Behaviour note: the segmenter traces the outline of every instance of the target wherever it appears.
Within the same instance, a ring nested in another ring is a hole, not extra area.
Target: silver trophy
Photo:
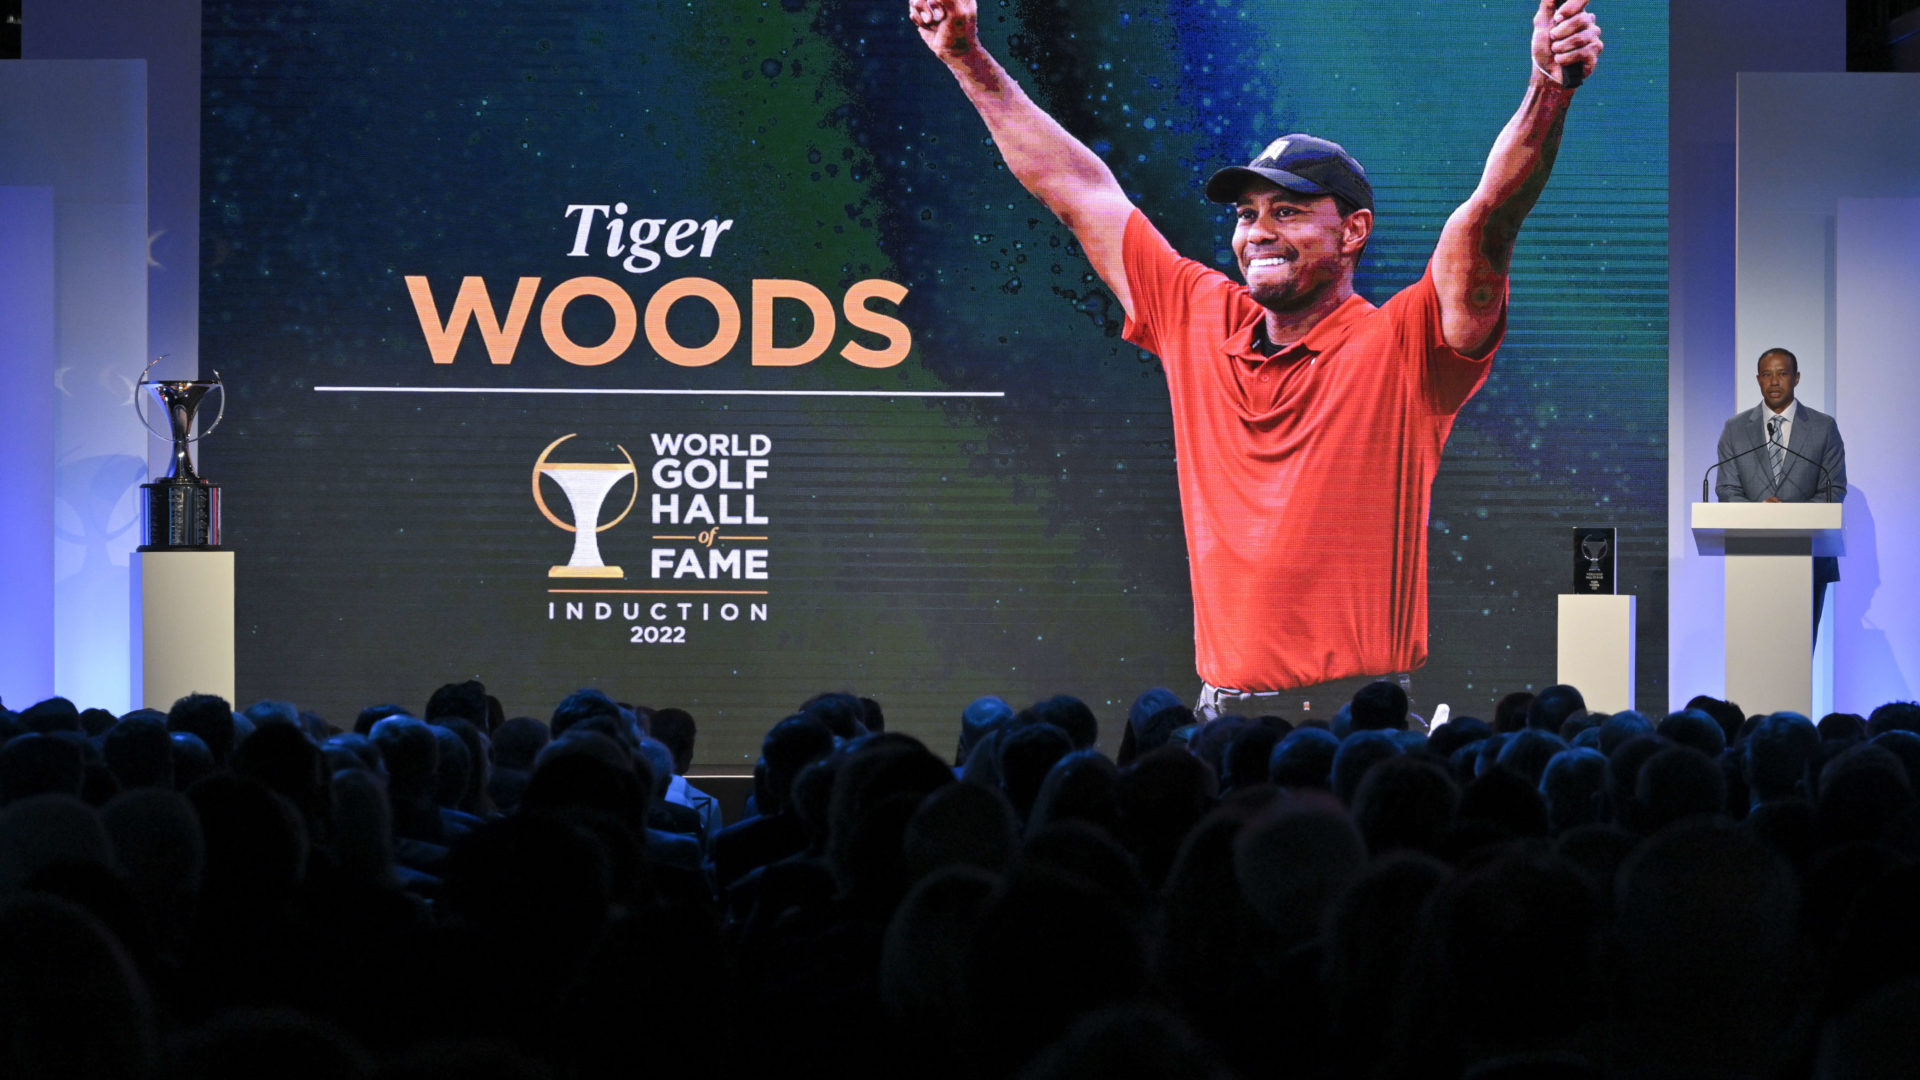
[[[552,524],[574,534],[574,545],[568,564],[550,567],[549,578],[623,578],[622,567],[603,564],[597,542],[598,533],[619,524],[631,510],[637,498],[637,467],[623,447],[617,447],[626,459],[623,463],[582,462],[551,462],[547,456],[562,443],[575,436],[570,434],[554,441],[541,453],[534,466],[533,493],[539,510]],[[618,517],[604,525],[598,523],[605,497],[621,480],[629,476],[635,479],[634,491],[627,507]],[[554,480],[566,495],[572,511],[573,524],[562,522],[546,505],[539,488],[539,476],[544,474]]]
[[[164,356],[149,362],[136,386],[135,408],[144,426],[156,437],[172,439],[173,461],[165,477],[142,485],[146,530],[142,551],[219,549],[220,545],[220,488],[198,475],[191,456],[191,444],[211,433],[223,418],[227,395],[217,370],[212,381],[196,380],[150,381],[147,374]],[[220,392],[220,409],[213,423],[205,431],[195,435],[196,414],[210,393]],[[141,403],[147,400],[139,391],[145,391],[166,415],[169,431],[164,434],[154,427]]]

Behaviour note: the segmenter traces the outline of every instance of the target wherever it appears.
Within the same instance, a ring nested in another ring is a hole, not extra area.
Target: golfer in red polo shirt
[[[1373,225],[1373,193],[1362,167],[1336,143],[1302,134],[1277,138],[1248,166],[1223,169],[1206,186],[1206,197],[1236,208],[1232,247],[1245,284],[1177,254],[1127,198],[1103,161],[1038,108],[978,41],[976,0],[910,0],[910,14],[924,41],[955,75],[1015,176],[1070,228],[1127,313],[1124,337],[1161,357],[1169,386],[1195,610],[1196,661],[1205,713],[1234,698],[1282,690],[1326,698],[1322,684],[1407,675],[1427,659],[1426,531],[1431,485],[1456,413],[1484,381],[1505,327],[1508,265],[1519,228],[1548,180],[1575,85],[1593,73],[1603,46],[1588,0],[1542,0],[1533,18],[1531,74],[1523,102],[1495,142],[1474,194],[1450,216],[1423,277],[1377,307],[1353,291],[1353,275]]]

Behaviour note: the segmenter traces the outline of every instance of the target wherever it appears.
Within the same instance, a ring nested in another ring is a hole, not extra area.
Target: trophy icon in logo
[[[197,474],[191,454],[191,444],[211,433],[223,418],[227,395],[217,370],[213,380],[150,381],[147,374],[165,357],[157,357],[144,369],[136,387],[135,409],[142,422],[155,437],[171,438],[174,462],[163,478],[141,485],[145,504],[146,542],[140,549],[146,551],[219,549],[220,545],[220,488]],[[220,409],[212,425],[198,435],[193,434],[197,412],[209,394],[220,392]],[[165,413],[170,433],[162,435],[141,407],[144,390]]]
[[[602,563],[597,541],[597,534],[618,524],[629,514],[637,498],[637,467],[624,447],[616,447],[626,459],[624,463],[553,462],[548,456],[564,442],[576,436],[569,434],[557,439],[542,451],[534,466],[532,477],[533,497],[542,514],[557,527],[575,534],[573,552],[567,565],[550,567],[549,576],[559,578],[622,578],[622,568]],[[633,490],[627,507],[612,521],[602,525],[598,523],[605,497],[625,477],[634,477]],[[560,520],[547,506],[541,492],[540,478],[543,474],[555,481],[568,498],[573,518],[572,524]]]
[[[1581,538],[1581,553],[1589,562],[1588,572],[1597,573],[1601,571],[1600,560],[1606,557],[1610,548],[1609,538],[1603,533],[1596,533]]]

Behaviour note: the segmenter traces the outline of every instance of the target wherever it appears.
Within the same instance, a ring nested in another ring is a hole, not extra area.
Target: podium
[[[217,694],[232,702],[235,694],[235,553],[231,551],[141,551],[134,554],[135,589],[141,603],[140,666],[136,682],[137,700],[142,706],[166,711],[176,699],[194,692]]]
[[[1701,503],[1691,506],[1691,525],[1699,554],[1725,559],[1725,696],[1751,714],[1787,710],[1811,716],[1813,695],[1813,557],[1839,554],[1842,504],[1835,503]]]

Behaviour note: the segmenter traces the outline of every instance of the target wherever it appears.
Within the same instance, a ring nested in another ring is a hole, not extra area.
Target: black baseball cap
[[[1204,187],[1207,199],[1228,205],[1237,201],[1251,181],[1262,178],[1296,194],[1338,196],[1366,210],[1373,207],[1373,192],[1361,165],[1337,143],[1304,134],[1289,134],[1273,141],[1247,166],[1232,166],[1215,172]]]

